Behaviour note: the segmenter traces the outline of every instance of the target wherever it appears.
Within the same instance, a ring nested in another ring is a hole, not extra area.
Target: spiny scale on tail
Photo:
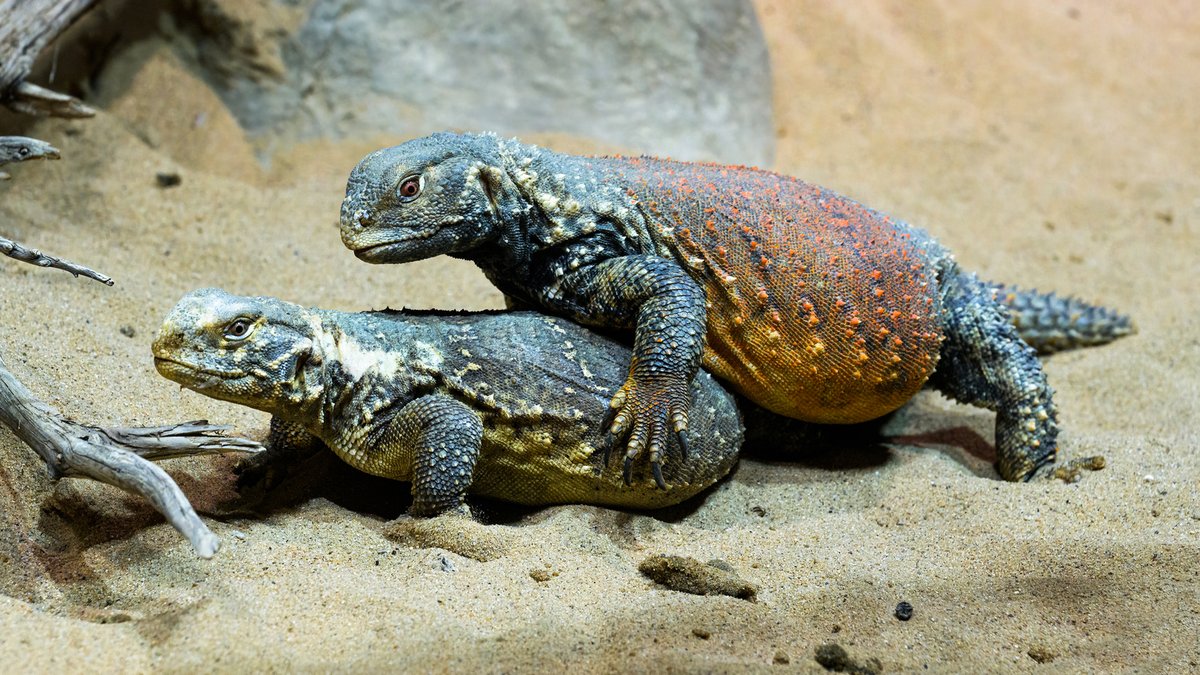
[[[1059,296],[1054,293],[1040,293],[1036,289],[1024,290],[1014,286],[995,284],[998,300],[1006,306],[1021,338],[1041,354],[1048,354],[1071,349],[1104,344],[1137,331],[1129,316],[1104,307],[1092,305],[1070,296]]]

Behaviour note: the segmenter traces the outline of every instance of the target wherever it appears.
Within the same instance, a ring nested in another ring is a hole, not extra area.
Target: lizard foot
[[[1042,468],[1053,464],[1056,456],[1058,428],[1053,405],[1036,400],[1004,408],[998,411],[996,424],[997,468],[1003,478],[1010,481],[1028,481]]]
[[[625,456],[622,472],[624,482],[628,485],[632,483],[632,471],[635,458],[647,451],[655,482],[660,489],[668,488],[662,474],[662,461],[672,437],[676,439],[682,459],[687,460],[688,448],[683,432],[687,427],[687,412],[691,404],[687,382],[640,382],[632,375],[613,398],[610,404],[611,423],[604,454],[604,465],[608,464],[612,447],[625,439]]]
[[[279,484],[288,474],[288,467],[278,462],[276,458],[267,456],[268,452],[262,452],[239,460],[234,466],[233,470],[237,477],[235,486],[240,493],[251,489],[258,488],[264,490],[270,490]]]

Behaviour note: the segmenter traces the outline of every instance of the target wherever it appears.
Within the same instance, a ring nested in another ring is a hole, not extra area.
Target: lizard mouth
[[[233,379],[245,376],[245,371],[240,369],[230,370],[222,370],[204,367],[170,358],[155,356],[154,363],[157,370],[162,374],[170,379],[175,379],[172,374],[183,376],[192,375],[205,375],[222,379]]]
[[[438,232],[438,228],[427,228],[418,230],[406,236],[395,238],[385,242],[368,245],[353,250],[356,257],[366,262],[373,263],[388,263],[404,257],[409,251],[409,243],[415,240],[428,239]]]
[[[365,248],[354,250],[355,256],[361,260],[372,263],[381,262],[387,262],[391,256],[390,254],[400,248],[404,243],[404,241],[399,241],[373,245]]]

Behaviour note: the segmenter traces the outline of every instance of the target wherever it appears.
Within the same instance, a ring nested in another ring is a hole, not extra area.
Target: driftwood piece
[[[0,252],[15,259],[42,267],[52,267],[66,271],[77,277],[81,275],[111,286],[114,282],[110,277],[91,269],[27,247],[15,241],[0,237]],[[0,136],[0,166],[13,162],[37,159],[58,159],[61,155],[57,149],[46,142],[31,138],[16,136]],[[8,174],[2,174],[0,178],[6,178]]]
[[[103,428],[79,424],[66,419],[58,411],[37,399],[7,368],[0,357],[0,419],[19,438],[38,453],[47,465],[53,478],[84,477],[107,483],[144,497],[179,531],[189,540],[198,555],[209,559],[219,548],[218,539],[203,523],[176,484],[152,459],[234,452],[257,452],[263,448],[260,444],[246,439],[213,435],[229,428],[210,424],[202,420],[168,426]]]
[[[95,4],[99,0],[0,0],[0,102],[19,112],[35,115],[73,117],[90,116],[94,114],[93,110],[72,97],[50,91],[24,82],[31,70],[38,54],[54,39]]]
[[[75,276],[84,276],[110,286],[114,283],[110,277],[94,270],[69,261],[45,254],[35,249],[28,248],[17,242],[0,237],[0,252],[12,258],[38,266],[60,269],[68,272]]]
[[[22,136],[0,136],[0,165],[20,161],[26,161],[34,159],[60,159],[60,153],[57,148],[41,140]]]
[[[0,136],[0,166],[13,162],[35,159],[60,159],[60,154],[57,148],[43,141],[33,138],[18,136]],[[7,173],[0,171],[0,180],[7,180],[11,177]]]
[[[68,118],[81,118],[95,116],[95,110],[74,97],[47,89],[28,82],[21,82],[11,89],[6,95],[4,103],[15,112],[37,116],[48,116]]]

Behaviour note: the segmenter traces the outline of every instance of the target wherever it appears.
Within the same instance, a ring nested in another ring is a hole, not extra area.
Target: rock
[[[699,595],[724,595],[754,602],[756,598],[757,586],[742,579],[732,570],[709,563],[702,563],[690,557],[665,555],[654,555],[644,559],[637,568],[643,575],[660,584],[676,591]]]
[[[549,132],[594,138],[611,145],[684,159],[706,159],[766,166],[773,158],[773,134],[770,68],[765,43],[751,3],[746,0],[682,3],[653,0],[603,4],[542,0],[517,3],[430,3],[413,0],[296,0],[283,10],[272,0],[191,0],[181,22],[192,21],[198,66],[246,130],[270,149],[276,140],[299,140],[325,137],[402,139],[444,129],[489,130],[511,135]]]

